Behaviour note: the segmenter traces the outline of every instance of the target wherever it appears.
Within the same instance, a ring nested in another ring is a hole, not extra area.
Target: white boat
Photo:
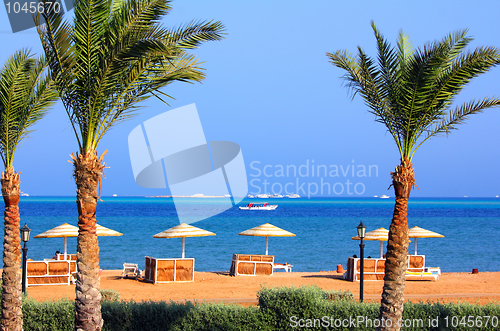
[[[288,198],[301,198],[300,195],[296,194],[290,194],[292,195],[287,195]]]
[[[373,196],[376,198],[379,196],[377,195]]]
[[[116,197],[117,197],[117,194],[114,194],[111,196]]]
[[[273,210],[277,208],[279,206],[277,205],[271,205],[267,202],[262,204],[251,203],[246,206],[242,207],[240,205],[239,209],[242,210]]]
[[[254,196],[257,198],[263,198],[265,199],[269,198],[269,195],[265,194],[259,194]]]
[[[30,195],[27,193],[21,193],[20,196],[26,196],[26,197]]]
[[[251,198],[255,198],[255,196],[253,195],[249,195],[246,197]]]
[[[381,195],[380,198],[385,199],[389,198],[389,196],[387,195]]]

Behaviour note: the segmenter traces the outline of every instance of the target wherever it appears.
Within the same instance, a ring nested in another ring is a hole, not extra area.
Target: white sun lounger
[[[274,269],[282,269],[286,271],[287,272],[291,272],[292,270],[293,265],[287,263],[283,264],[279,263],[274,263],[273,268]]]
[[[123,263],[123,266],[122,277],[127,278],[130,276],[133,278],[137,279],[138,278],[141,276],[141,272],[138,267],[138,264],[127,263]]]

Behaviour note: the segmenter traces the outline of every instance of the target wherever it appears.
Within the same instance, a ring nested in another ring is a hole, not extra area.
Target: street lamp
[[[25,244],[29,241],[31,229],[25,224],[20,230],[21,234],[21,238],[24,243],[23,252],[23,259],[22,264],[23,262],[22,273],[22,290],[23,294],[26,294],[26,288],[27,268],[27,253],[28,249]]]
[[[358,235],[360,239],[360,270],[360,302],[363,302],[363,290],[364,270],[364,246],[363,240],[365,236],[366,228],[362,221],[361,221],[357,228]]]

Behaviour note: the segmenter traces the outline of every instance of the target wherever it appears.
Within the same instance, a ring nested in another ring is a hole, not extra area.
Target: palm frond
[[[423,140],[414,148],[413,153],[422,145],[422,143],[434,136],[441,134],[450,134],[452,130],[457,130],[457,125],[462,124],[467,120],[470,115],[481,113],[486,109],[500,106],[500,99],[496,98],[487,98],[487,97],[479,101],[470,101],[459,106],[454,109],[448,114],[442,117],[426,130],[426,134]]]
[[[472,39],[466,36],[467,29],[451,33],[441,40],[426,44],[421,48],[413,50],[408,37],[399,32],[396,48],[392,48],[372,22],[372,26],[377,44],[378,56],[377,64],[358,47],[357,60],[345,51],[338,51],[334,54],[326,53],[332,63],[346,72],[343,77],[349,89],[362,96],[369,111],[376,116],[376,121],[383,123],[394,138],[402,158],[412,158],[415,152],[424,141],[437,134],[447,132],[461,122],[468,116],[497,105],[497,100],[486,98],[482,101],[467,103],[448,113],[457,94],[474,78],[488,71],[500,63],[500,51],[493,47],[479,47],[470,52],[465,51]]]
[[[5,167],[12,165],[15,152],[24,138],[32,131],[28,129],[44,116],[48,108],[53,104],[57,97],[57,93],[53,88],[52,81],[47,73],[46,64],[43,58],[39,60],[34,59],[28,49],[24,49],[17,52],[7,60],[0,72],[0,152]]]
[[[204,79],[203,69],[195,56],[186,53],[188,49],[196,48],[204,42],[222,39],[224,28],[221,22],[207,21],[194,21],[173,30],[162,26],[161,21],[171,9],[169,0],[77,0],[75,6],[75,18],[71,24],[63,21],[62,17],[54,14],[46,15],[47,27],[38,29],[54,77],[67,112],[73,124],[81,152],[94,151],[104,135],[114,125],[133,116],[137,111],[141,102],[152,96],[157,96],[160,89],[175,81],[194,83]],[[64,58],[71,58],[71,64],[64,62]],[[63,40],[58,37],[63,35],[67,37]]]
[[[39,0],[44,8],[41,15],[45,19],[46,24],[40,24],[40,15],[34,16],[36,26],[50,71],[50,74],[69,118],[74,132],[77,138],[80,149],[82,145],[78,136],[78,132],[77,128],[79,124],[74,113],[68,110],[77,108],[78,96],[72,84],[74,77],[73,70],[75,63],[73,51],[72,36],[72,29],[68,22],[64,21],[63,13],[50,10],[51,2],[48,0]]]
[[[222,23],[218,21],[191,21],[191,22],[178,28],[166,37],[167,41],[175,44],[184,49],[191,49],[199,47],[203,43],[207,41],[217,41],[222,40],[225,29]]]

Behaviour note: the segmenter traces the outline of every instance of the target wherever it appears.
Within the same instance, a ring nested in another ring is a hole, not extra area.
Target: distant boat
[[[28,197],[30,195],[27,193],[21,193],[20,196],[24,196]]]
[[[116,197],[117,197],[117,194],[114,194],[111,196]]]
[[[251,198],[255,198],[255,196],[253,195],[249,195],[246,197]]]
[[[292,195],[287,195],[288,198],[301,198],[300,195],[296,194],[290,194]]]
[[[273,210],[277,208],[279,206],[277,205],[271,205],[267,202],[263,204],[259,204],[251,203],[244,207],[239,207],[240,210]]]
[[[227,194],[228,195],[224,195],[224,197],[231,197],[231,195]]]
[[[379,196],[377,195],[373,196],[376,198]]]
[[[381,196],[380,197],[380,198],[385,199],[389,198],[389,196],[387,195],[383,195]]]

